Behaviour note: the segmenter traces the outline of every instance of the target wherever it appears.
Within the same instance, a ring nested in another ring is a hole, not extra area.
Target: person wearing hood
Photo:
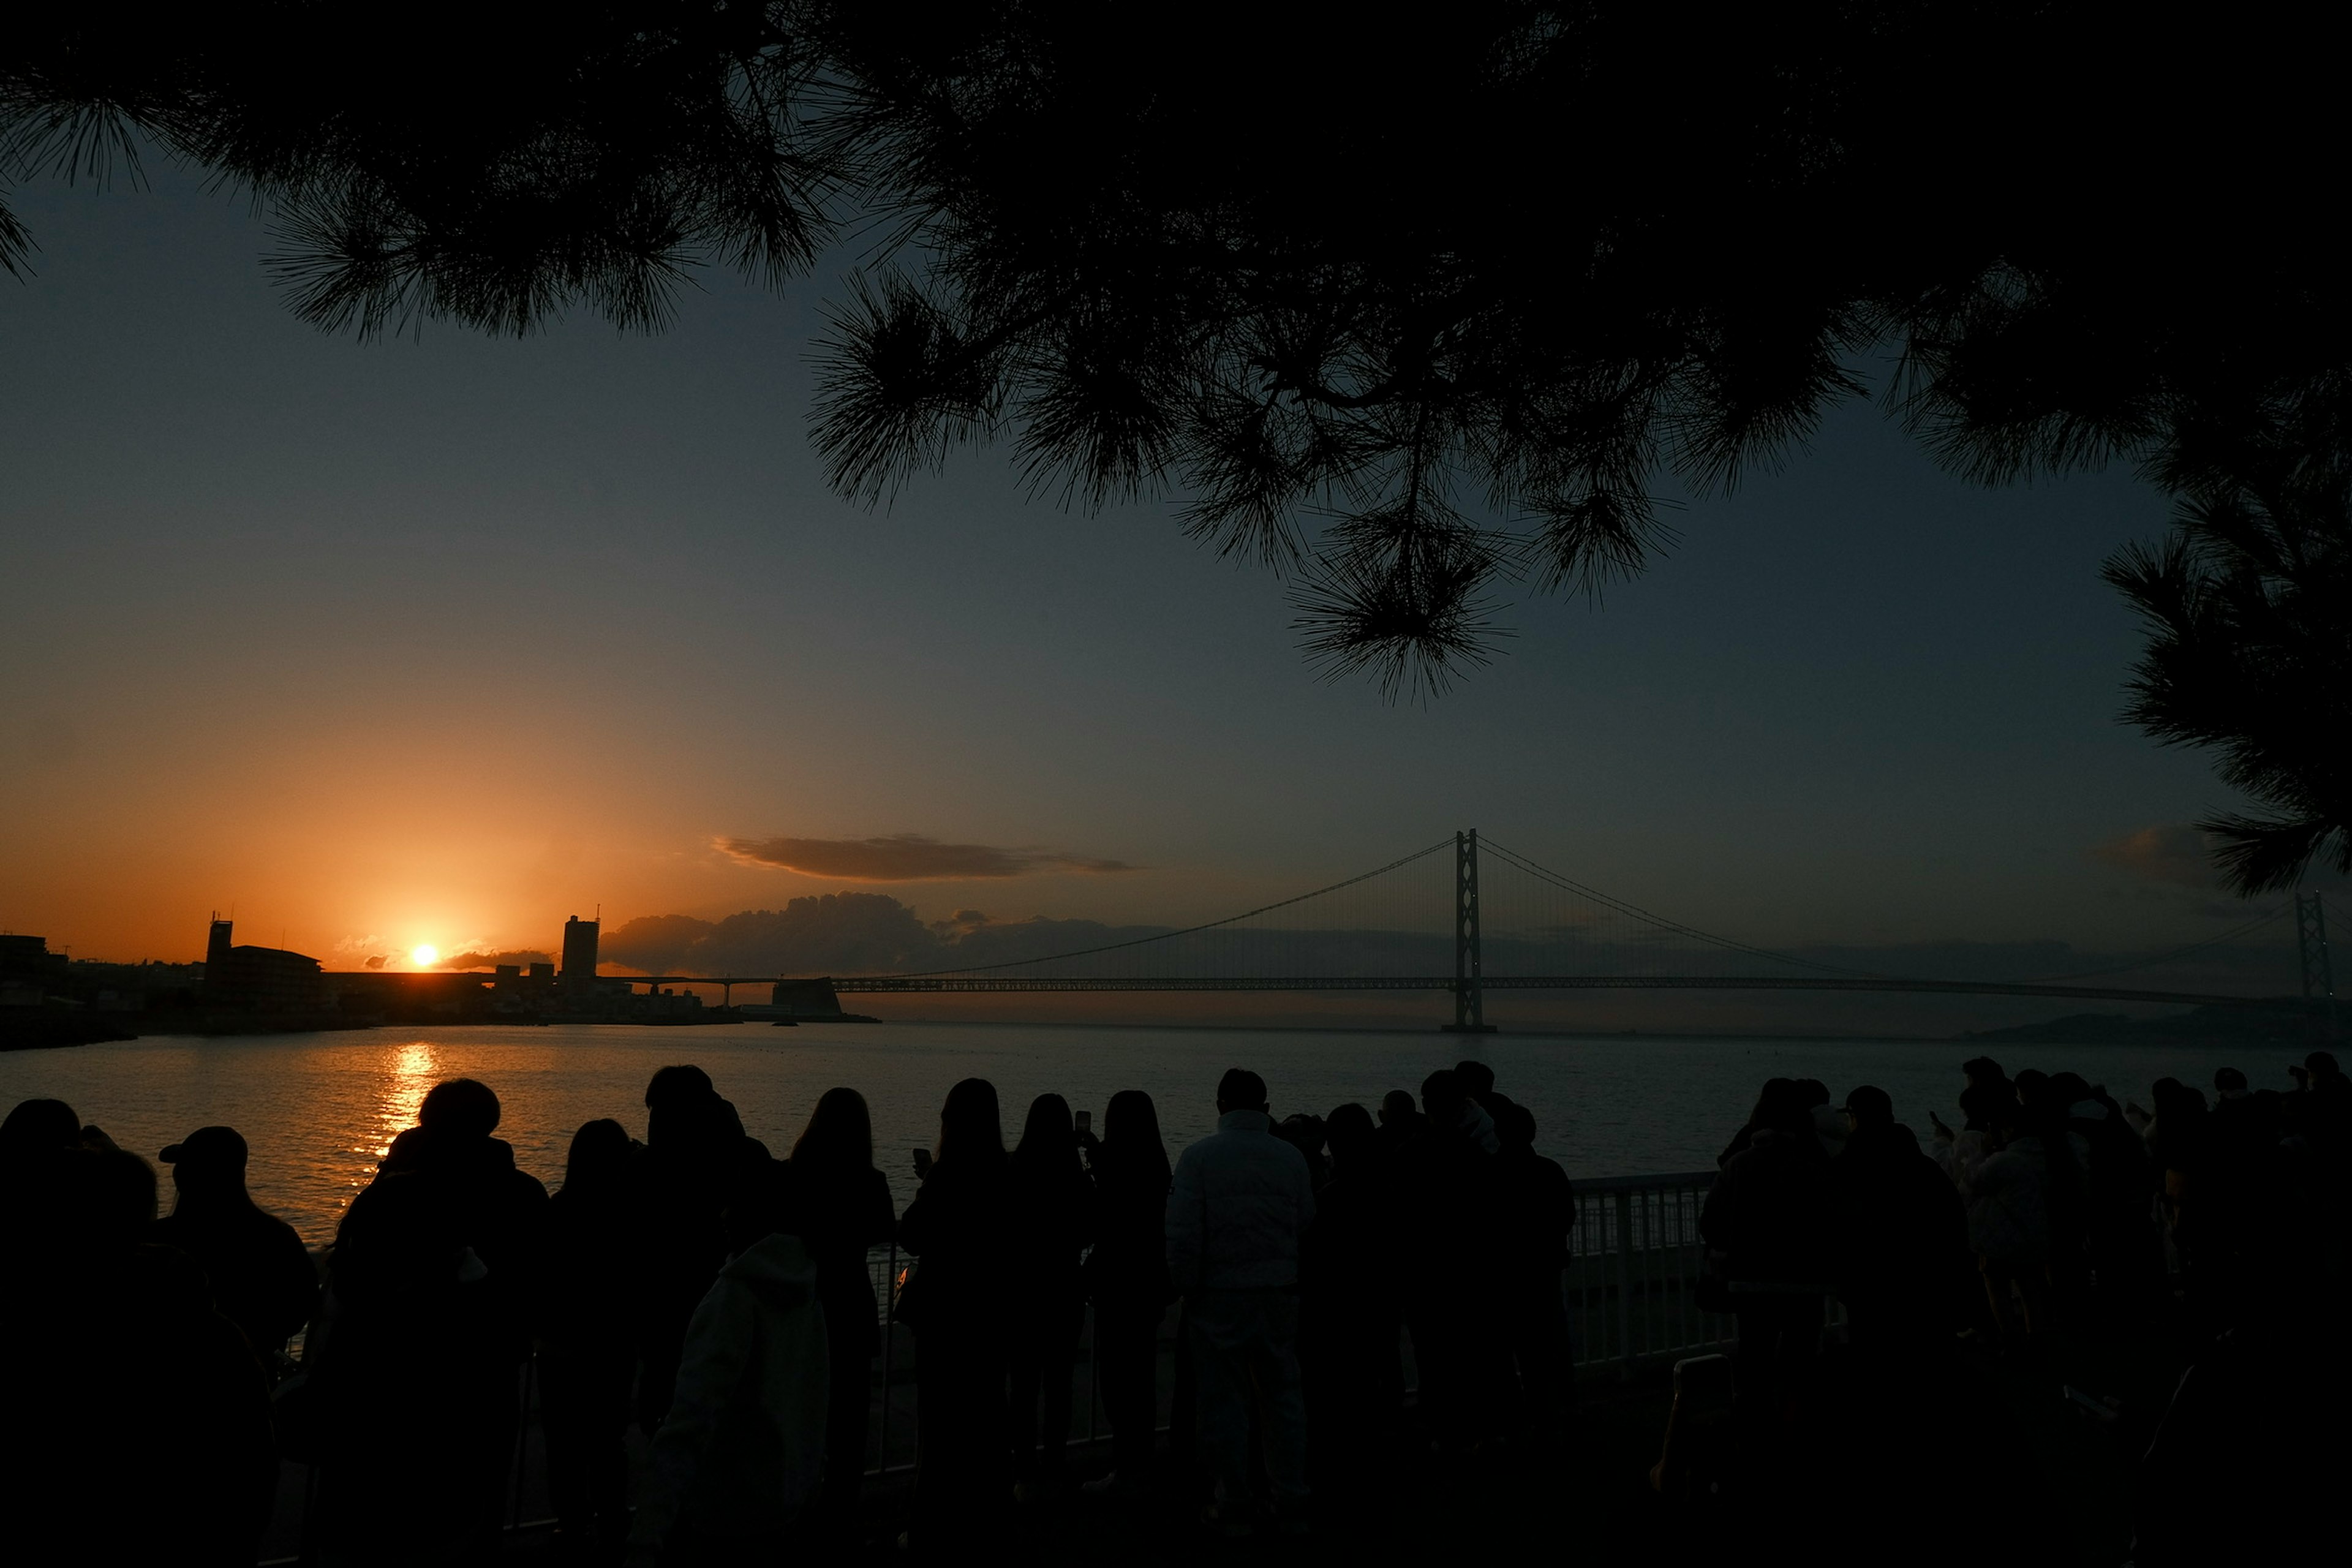
[[[831,1359],[815,1260],[800,1237],[766,1228],[772,1216],[761,1215],[745,1225],[741,1246],[726,1263],[689,1318],[667,1415],[656,1437],[645,1491],[630,1529],[628,1564],[639,1568],[781,1561],[794,1539],[803,1510],[816,1498],[824,1466]]]
[[[1849,1093],[1843,1111],[1850,1131],[1829,1173],[1835,1215],[1835,1265],[1840,1296],[1847,1306],[1852,1341],[1858,1353],[1885,1364],[1916,1364],[1961,1326],[1970,1281],[1966,1212],[1959,1195],[1934,1160],[1923,1153],[1911,1130],[1895,1122],[1890,1096],[1876,1087],[1860,1086]]]

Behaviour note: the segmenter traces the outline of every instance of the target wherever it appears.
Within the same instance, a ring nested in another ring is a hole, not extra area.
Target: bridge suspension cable
[[[915,979],[980,973],[1018,967],[1026,967],[1153,944],[1225,927],[1365,882],[1455,846],[1452,837],[1355,877],[1213,921],[1100,945],[993,963],[929,971],[903,973],[869,978]]]
[[[2276,921],[2287,912],[2291,906],[2280,905],[2259,917],[2228,931],[2195,943],[2137,959],[2129,963],[2067,973],[2030,977],[2026,983],[2053,983],[2097,977],[2150,968],[2197,953],[2251,933]]]
[[[1774,962],[1824,973],[1882,980],[1921,978],[1832,964],[1759,947],[1660,916],[1548,869],[1489,838],[1481,837],[1480,848],[1492,852],[1528,875],[1657,929],[1694,939],[1724,949]]]

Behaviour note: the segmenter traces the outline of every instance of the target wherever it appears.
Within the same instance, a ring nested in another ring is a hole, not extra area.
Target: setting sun
[[[418,945],[412,950],[410,956],[413,963],[420,966],[429,966],[437,962],[440,956],[437,948],[429,944]]]

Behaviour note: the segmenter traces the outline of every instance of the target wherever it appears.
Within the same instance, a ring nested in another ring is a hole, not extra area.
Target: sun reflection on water
[[[440,1074],[438,1053],[429,1041],[411,1041],[387,1050],[379,1090],[376,1148],[353,1152],[371,1154],[380,1162],[387,1153],[396,1135],[415,1126],[423,1099]]]

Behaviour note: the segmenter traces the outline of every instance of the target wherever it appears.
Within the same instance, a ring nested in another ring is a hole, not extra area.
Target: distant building
[[[68,956],[61,953],[53,954],[47,951],[45,938],[36,935],[0,934],[0,982],[33,994],[35,998],[61,983],[68,971]]]
[[[286,950],[231,944],[232,921],[215,918],[210,926],[202,996],[208,1008],[271,1013],[314,1011],[326,1005],[326,988],[318,960]]]
[[[575,916],[568,919],[564,928],[562,955],[562,977],[567,984],[581,984],[593,978],[597,969],[600,921],[582,920]]]

